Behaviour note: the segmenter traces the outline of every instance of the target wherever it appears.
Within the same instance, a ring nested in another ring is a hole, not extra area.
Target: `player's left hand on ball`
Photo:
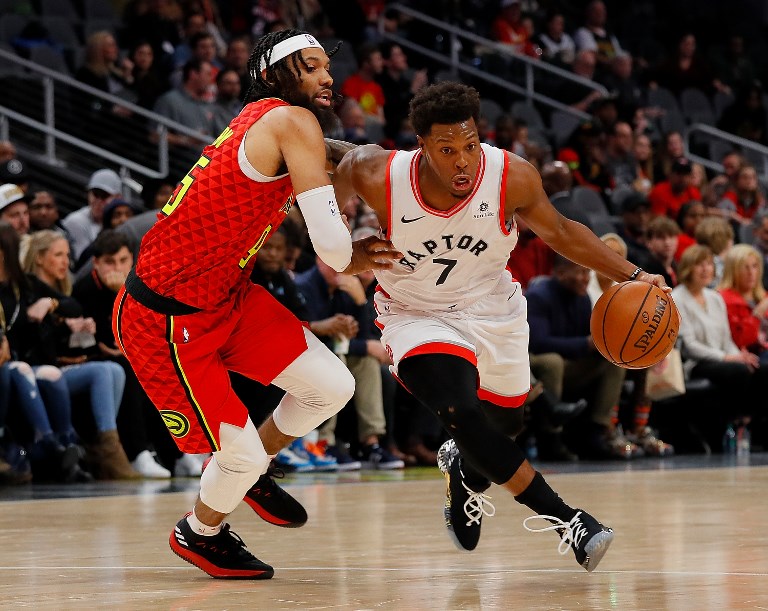
[[[662,275],[656,274],[650,274],[646,272],[642,272],[637,276],[637,281],[642,281],[656,286],[660,288],[667,293],[671,293],[672,288],[667,285],[666,281]]]
[[[344,273],[351,274],[355,274],[374,269],[390,269],[395,261],[402,258],[403,254],[398,251],[390,241],[374,236],[370,236],[353,242],[353,248],[352,261]]]

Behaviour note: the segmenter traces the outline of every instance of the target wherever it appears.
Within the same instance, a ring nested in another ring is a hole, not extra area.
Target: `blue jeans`
[[[117,429],[116,418],[121,401],[125,385],[125,373],[120,365],[111,361],[89,361],[84,363],[64,366],[61,370],[71,393],[89,392],[92,410],[97,430],[101,432]]]
[[[66,383],[60,375],[56,381],[44,379],[38,379],[36,375],[40,368],[32,368],[26,362],[14,361],[3,366],[8,372],[8,378],[24,417],[34,429],[36,439],[49,435],[55,432],[60,438],[64,439],[74,436],[71,418],[71,407]]]

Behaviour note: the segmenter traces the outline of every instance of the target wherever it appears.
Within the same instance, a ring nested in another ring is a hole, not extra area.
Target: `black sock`
[[[576,513],[576,510],[567,505],[551,487],[546,482],[540,472],[537,471],[535,476],[527,488],[520,494],[514,497],[516,501],[528,507],[536,513],[542,515],[548,515],[556,517],[565,522],[569,522]]]

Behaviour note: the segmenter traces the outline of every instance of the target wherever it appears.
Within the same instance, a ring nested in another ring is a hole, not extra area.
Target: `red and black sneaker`
[[[303,526],[307,521],[308,517],[306,511],[302,505],[275,482],[274,478],[282,478],[286,475],[281,469],[275,466],[273,461],[268,469],[246,493],[243,500],[264,520],[271,524],[288,528],[297,528]],[[208,458],[203,465],[204,471],[212,458]]]
[[[213,536],[205,536],[194,533],[187,521],[188,512],[177,524],[171,534],[169,541],[172,551],[181,558],[196,566],[214,578],[225,579],[269,579],[273,577],[274,569],[251,554],[240,537],[230,530],[229,524],[224,524],[220,532]]]
[[[246,493],[244,500],[262,519],[274,525],[289,528],[295,528],[303,526],[307,521],[308,517],[306,511],[302,505],[275,482],[275,478],[284,478],[284,471],[271,465],[266,472],[259,479]]]

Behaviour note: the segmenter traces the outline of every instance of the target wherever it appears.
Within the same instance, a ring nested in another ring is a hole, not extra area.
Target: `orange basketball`
[[[653,285],[637,281],[627,281],[613,286],[604,292],[595,304],[591,317],[591,333],[596,347],[605,358],[617,365],[629,369],[640,369],[652,366],[664,359],[674,346],[677,339],[680,319],[675,304],[670,295]]]

